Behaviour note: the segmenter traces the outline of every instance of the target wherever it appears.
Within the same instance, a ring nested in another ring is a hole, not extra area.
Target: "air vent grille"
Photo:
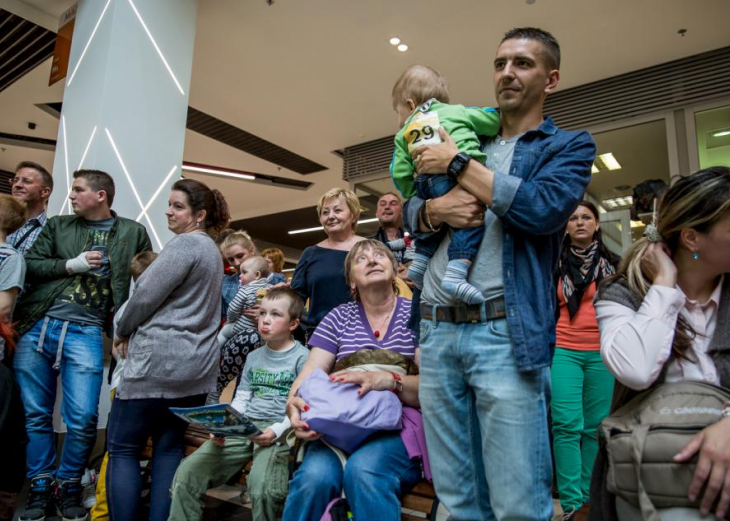
[[[52,56],[55,44],[56,34],[48,30],[7,11],[0,9],[0,92],[5,89],[45,60]]]
[[[681,107],[730,95],[730,46],[712,51],[573,88],[553,94],[546,101],[545,112],[552,115],[558,126],[567,129],[578,129],[604,123]]]
[[[394,136],[390,136],[368,142],[348,147],[343,150],[343,179],[347,180],[354,179],[378,173],[388,173],[394,150]]]
[[[187,128],[235,148],[297,173],[305,175],[327,170],[326,167],[272,143],[196,109],[189,107],[188,111]]]

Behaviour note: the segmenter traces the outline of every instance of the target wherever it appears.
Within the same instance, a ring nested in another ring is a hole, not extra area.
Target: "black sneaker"
[[[58,513],[62,518],[63,521],[85,521],[87,518],[87,512],[82,503],[83,487],[80,479],[71,479],[58,483],[58,491],[56,504]]]
[[[35,477],[31,480],[29,494],[26,506],[19,516],[19,521],[44,521],[47,515],[51,516],[55,514],[53,507],[53,501],[56,488],[56,482],[52,475],[48,474],[42,474]]]

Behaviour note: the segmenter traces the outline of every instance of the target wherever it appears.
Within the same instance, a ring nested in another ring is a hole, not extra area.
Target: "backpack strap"
[[[641,475],[641,466],[643,458],[643,453],[646,440],[650,425],[639,425],[632,433],[631,437],[632,445],[632,458],[638,486],[638,499],[643,519],[647,521],[661,521],[657,511],[647,493]]]

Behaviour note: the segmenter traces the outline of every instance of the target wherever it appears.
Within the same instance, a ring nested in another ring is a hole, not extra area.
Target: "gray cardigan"
[[[216,336],[220,321],[220,308],[223,267],[221,256],[211,237],[206,234],[193,232],[179,235],[169,241],[158,257],[140,277],[118,325],[116,336],[130,339],[128,353],[117,395],[121,399],[176,398],[206,393],[214,389],[218,371],[219,353]]]

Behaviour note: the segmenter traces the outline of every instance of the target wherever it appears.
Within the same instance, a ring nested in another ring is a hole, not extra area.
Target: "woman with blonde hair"
[[[364,238],[355,234],[360,213],[360,204],[358,198],[352,191],[340,188],[333,188],[322,196],[317,205],[317,212],[327,238],[315,245],[305,249],[298,263],[291,282],[291,288],[299,293],[305,301],[309,300],[308,314],[302,320],[302,326],[307,336],[314,330],[324,316],[337,306],[352,300],[349,288],[345,280],[344,265],[345,258],[352,247]]]
[[[655,224],[648,226],[646,236],[635,243],[620,264],[617,276],[600,287],[595,305],[600,331],[602,360],[617,379],[612,411],[623,405],[639,392],[665,382],[698,381],[730,388],[730,279],[725,277],[730,270],[730,167],[713,167],[680,179],[666,193],[660,205]],[[730,418],[723,416],[720,421],[705,428],[674,458],[675,462],[687,462],[698,455],[695,472],[687,493],[688,499],[700,501],[700,509],[680,508],[658,509],[662,520],[704,518],[713,508],[718,519],[725,519],[730,501]],[[596,462],[591,498],[591,519],[642,519],[639,508],[620,498],[609,495],[606,488],[606,454],[602,450]]]
[[[228,308],[238,289],[239,281],[238,268],[246,259],[257,254],[255,245],[252,238],[244,231],[236,231],[232,229],[224,229],[217,242],[224,262],[236,272],[224,275],[222,289],[222,317],[225,318],[227,314]]]

